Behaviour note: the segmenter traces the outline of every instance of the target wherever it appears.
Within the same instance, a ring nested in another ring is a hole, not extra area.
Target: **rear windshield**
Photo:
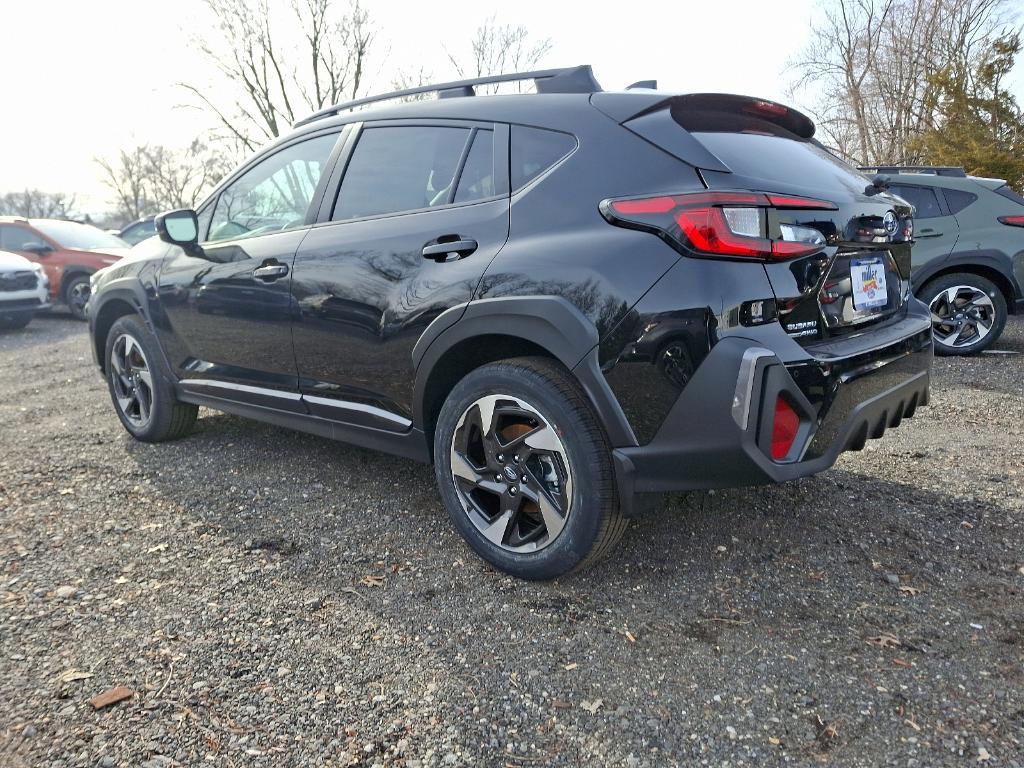
[[[1021,205],[1024,205],[1024,197],[1007,185],[1004,185],[993,190],[998,194]]]
[[[726,165],[733,173],[770,182],[799,183],[814,187],[829,188],[839,185],[854,193],[863,193],[868,181],[855,169],[812,141],[803,140],[792,135],[788,137],[781,135],[783,129],[777,129],[776,134],[720,132],[693,132],[693,136]]]

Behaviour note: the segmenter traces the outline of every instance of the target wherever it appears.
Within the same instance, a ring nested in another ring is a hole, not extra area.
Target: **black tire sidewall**
[[[62,290],[64,301],[73,318],[80,320],[87,320],[84,305],[78,313],[73,306],[71,296],[72,290],[76,284],[84,282],[87,286],[91,283],[88,275],[77,274],[73,276],[63,285]]]
[[[601,471],[610,472],[610,456],[605,443],[587,439],[588,429],[581,415],[543,374],[532,370],[525,376],[512,377],[506,364],[498,363],[485,366],[471,373],[454,388],[442,408],[435,433],[435,475],[443,501],[457,529],[479,555],[500,570],[525,579],[551,579],[572,570],[586,557],[593,547],[601,529],[602,520],[613,500],[602,492]],[[495,393],[505,394],[523,400],[538,411],[556,430],[565,447],[573,482],[573,495],[566,524],[554,542],[534,553],[514,553],[496,546],[482,536],[465,512],[452,480],[450,450],[456,426],[464,411],[478,398]]]
[[[951,273],[929,281],[918,293],[919,297],[930,308],[932,301],[942,292],[957,285],[968,285],[981,291],[988,295],[993,304],[995,315],[992,328],[987,336],[979,342],[963,347],[955,348],[944,345],[936,340],[934,346],[936,354],[942,356],[963,356],[976,354],[988,348],[999,339],[1007,321],[1008,312],[1005,299],[997,286],[985,277],[971,273]]]
[[[140,318],[129,315],[120,318],[112,325],[108,333],[104,349],[104,363],[108,388],[115,411],[122,424],[129,433],[138,440],[149,442],[161,440],[166,433],[173,417],[173,409],[176,399],[162,364],[162,359],[155,340]],[[123,414],[117,402],[113,382],[113,369],[111,363],[112,350],[116,339],[123,334],[131,335],[143,350],[153,381],[153,399],[150,419],[144,427],[139,427],[131,423]]]

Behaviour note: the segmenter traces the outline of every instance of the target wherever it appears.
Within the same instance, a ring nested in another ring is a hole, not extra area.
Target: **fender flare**
[[[80,264],[71,264],[62,269],[60,277],[60,283],[59,296],[62,301],[65,300],[66,284],[72,279],[79,276],[84,276],[88,277],[98,271],[96,268]]]
[[[93,350],[96,362],[102,370],[104,350],[100,346],[106,342],[96,337],[96,323],[106,305],[115,300],[123,301],[131,306],[142,319],[148,330],[155,336],[156,334],[148,306],[145,288],[137,276],[127,276],[105,283],[100,292],[91,297],[88,307],[88,321]],[[162,344],[157,344],[158,348],[168,366],[167,370],[172,370],[169,366]],[[93,298],[98,302],[93,304]]]
[[[1022,298],[1024,291],[1015,276],[1011,257],[1000,250],[992,249],[977,249],[966,251],[954,251],[944,258],[932,260],[919,269],[912,272],[911,279],[912,288],[915,293],[937,274],[959,266],[969,271],[974,267],[982,267],[999,273],[1011,288],[1011,296],[1007,297],[1009,305]]]
[[[441,314],[427,327],[414,347],[412,357],[415,379],[414,423],[424,424],[423,404],[427,383],[436,364],[457,344],[477,336],[492,335],[512,336],[532,343],[544,349],[571,371],[587,396],[614,447],[637,445],[636,437],[600,369],[598,361],[598,333],[594,325],[576,306],[561,296],[515,296],[482,299],[458,305]]]

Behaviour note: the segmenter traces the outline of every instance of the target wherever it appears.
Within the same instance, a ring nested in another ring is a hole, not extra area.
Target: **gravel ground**
[[[85,326],[55,315],[0,338],[0,762],[5,766],[613,766],[826,764],[1024,766],[1024,467],[1024,358],[1019,353],[937,361],[932,407],[818,477],[771,488],[681,496],[630,528],[614,559],[585,574],[542,585],[517,582],[486,568],[458,538],[439,505],[428,467],[205,410],[191,437],[159,447],[135,443],[122,431],[91,361]],[[89,699],[119,684],[133,689],[130,699],[96,711]],[[1012,318],[999,348],[1024,354],[1024,318]]]

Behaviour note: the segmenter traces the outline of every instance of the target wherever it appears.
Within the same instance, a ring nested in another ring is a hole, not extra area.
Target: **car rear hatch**
[[[788,333],[803,344],[850,333],[900,315],[909,294],[910,246],[913,228],[911,207],[902,200],[883,191],[813,139],[814,125],[807,117],[780,104],[746,97],[711,94],[698,94],[663,99],[622,121],[623,126],[694,167],[710,192],[763,192],[769,203],[760,209],[761,236],[773,241],[794,241],[821,246],[795,258],[784,249],[763,259],[774,292],[778,318]],[[608,102],[604,111],[622,114],[621,103]],[[596,94],[594,106],[603,107]]]

